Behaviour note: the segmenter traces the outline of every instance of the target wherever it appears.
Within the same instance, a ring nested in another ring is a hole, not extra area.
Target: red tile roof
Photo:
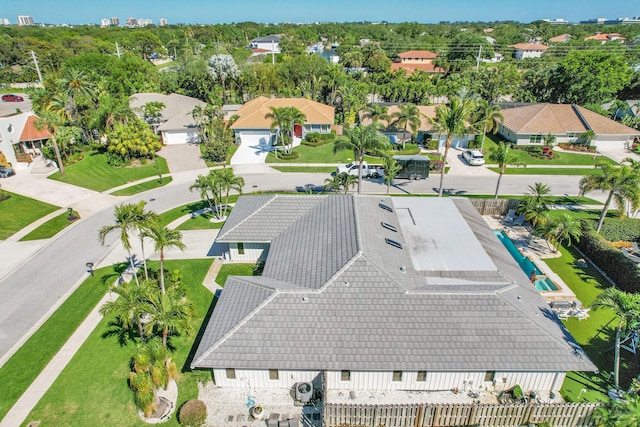
[[[418,71],[417,70],[429,73],[444,73],[445,69],[441,67],[437,66],[432,63],[423,64],[417,63],[392,63],[391,70],[394,71],[400,69],[404,69],[407,71],[407,75],[411,75],[414,71]]]
[[[39,140],[48,139],[52,134],[45,128],[38,130],[35,125],[35,121],[39,118],[33,115],[28,117],[21,135],[20,141],[35,141]]]
[[[537,51],[541,50],[546,51],[549,47],[545,45],[533,43],[519,43],[511,46],[515,48],[515,49],[522,50],[528,50]]]
[[[397,56],[401,58],[409,58],[430,59],[434,59],[438,57],[435,53],[429,51],[419,50],[411,50],[413,51],[409,51],[398,53],[398,55]]]
[[[558,36],[550,38],[549,41],[550,42],[564,42],[568,41],[571,37],[571,35],[569,34],[563,34]]]

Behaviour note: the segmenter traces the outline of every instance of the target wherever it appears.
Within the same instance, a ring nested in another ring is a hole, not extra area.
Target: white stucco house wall
[[[524,391],[558,392],[568,371],[593,371],[597,370],[492,231],[467,199],[340,195],[319,196],[263,195],[240,197],[215,242],[229,245],[231,261],[253,262],[265,259],[262,276],[229,276],[196,350],[191,367],[212,370],[216,388],[241,390],[270,389],[288,390],[298,382],[311,382],[325,393],[365,391],[432,391],[457,389],[503,390],[519,384]],[[385,403],[383,395],[370,403]]]
[[[521,60],[529,58],[540,58],[549,47],[545,45],[537,43],[521,43],[517,44],[511,46],[514,48],[514,58],[517,60]]]
[[[268,36],[256,38],[251,40],[250,47],[254,53],[280,53],[279,43],[282,38],[278,35],[268,35]]]
[[[32,162],[34,158],[41,155],[41,149],[47,142],[51,135],[48,130],[44,129],[38,130],[35,125],[38,116],[33,111],[4,117],[0,117],[0,150],[14,169],[18,170],[27,170]]]

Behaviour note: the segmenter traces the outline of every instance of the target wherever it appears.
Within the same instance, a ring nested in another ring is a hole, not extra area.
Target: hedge
[[[628,218],[621,219],[611,218],[606,218],[601,230],[601,234],[607,241],[640,241],[640,220]],[[597,221],[593,221],[594,227]]]
[[[178,418],[181,425],[185,426],[194,427],[199,427],[205,424],[207,415],[207,411],[206,406],[204,402],[200,400],[189,400],[180,409]]]
[[[640,268],[638,268],[638,264],[629,258],[618,249],[613,246],[604,238],[597,233],[591,226],[589,222],[582,221],[582,235],[579,241],[574,243],[580,250],[615,282],[620,289],[629,292],[640,292]]]

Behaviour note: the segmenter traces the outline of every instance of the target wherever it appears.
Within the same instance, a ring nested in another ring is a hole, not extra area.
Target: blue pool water
[[[543,275],[543,272],[528,258],[523,255],[503,230],[494,230],[495,234],[509,252],[513,258],[528,277],[531,277],[534,272],[536,276]],[[549,291],[558,290],[554,283],[547,277],[535,279],[535,287],[540,291]]]

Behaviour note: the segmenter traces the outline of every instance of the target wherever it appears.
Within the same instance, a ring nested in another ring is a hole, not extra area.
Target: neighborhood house
[[[265,262],[262,276],[244,277],[230,276],[206,325],[191,367],[213,370],[216,387],[250,391],[255,388],[288,389],[298,382],[310,382],[327,395],[333,392],[398,390],[422,392],[470,388],[481,390],[505,390],[518,384],[524,391],[558,392],[568,371],[593,371],[597,370],[467,199],[341,195],[298,197],[286,195],[241,196],[215,242],[228,245],[228,258],[233,262]],[[370,403],[384,403],[384,397],[379,397]]]
[[[430,51],[415,50],[411,51],[401,52],[397,55],[401,62],[396,62],[392,63],[392,71],[403,69],[407,71],[407,75],[409,75],[416,71],[422,71],[428,73],[443,73],[445,72],[444,68],[437,66],[432,62],[437,59],[438,55]]]
[[[39,129],[35,126],[38,119],[34,112],[28,112],[0,118],[0,152],[5,156],[8,163],[16,170],[26,170],[33,161],[34,157],[40,156],[42,147],[46,144],[51,135],[47,128]]]

